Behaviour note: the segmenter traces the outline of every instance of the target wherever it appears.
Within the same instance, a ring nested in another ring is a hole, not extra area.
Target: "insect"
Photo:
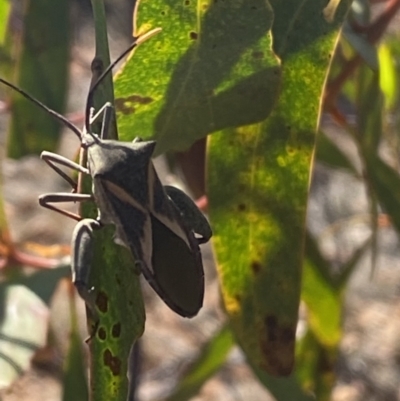
[[[27,93],[10,83],[0,78],[0,82],[14,89],[56,118],[69,128],[79,137],[82,149],[86,152],[87,162],[85,166],[56,154],[44,151],[40,157],[64,179],[72,186],[72,193],[55,193],[45,194],[39,197],[40,205],[70,217],[78,221],[72,236],[72,255],[71,259],[72,279],[79,293],[89,306],[93,308],[93,289],[88,287],[88,281],[93,251],[93,230],[101,229],[104,225],[113,224],[116,229],[115,241],[129,249],[133,256],[136,264],[150,285],[170,308],[183,317],[194,317],[202,306],[204,294],[204,273],[199,245],[208,241],[213,234],[207,220],[194,203],[185,193],[174,187],[162,185],[151,160],[156,141],[143,141],[137,138],[132,142],[123,142],[107,139],[107,133],[113,110],[111,103],[106,103],[95,116],[91,106],[94,92],[102,80],[127,53],[151,36],[160,30],[156,29],[140,37],[101,74],[90,89],[87,100],[84,130],[80,130],[74,124]],[[95,201],[98,211],[97,219],[82,218],[78,215],[55,206],[58,202],[85,202]],[[89,174],[92,179],[92,194],[77,193],[77,183],[59,167],[61,166],[72,169],[82,174]],[[101,131],[99,135],[91,132],[91,125],[102,117]]]

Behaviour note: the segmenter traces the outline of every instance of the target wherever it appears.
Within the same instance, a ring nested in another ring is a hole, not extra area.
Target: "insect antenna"
[[[22,89],[7,81],[1,78],[0,77],[0,82],[16,91],[29,100],[45,111],[56,119],[61,122],[78,136],[79,140],[82,136],[80,129],[65,117],[59,113],[51,109],[28,93]]]
[[[117,58],[117,59],[113,62],[104,70],[96,81],[92,85],[89,91],[86,104],[85,117],[85,126],[86,132],[90,133],[90,127],[91,109],[93,101],[93,97],[96,90],[100,84],[115,66],[117,64],[131,51],[137,46],[151,37],[161,31],[161,28],[156,28],[136,38],[132,44],[121,54]]]

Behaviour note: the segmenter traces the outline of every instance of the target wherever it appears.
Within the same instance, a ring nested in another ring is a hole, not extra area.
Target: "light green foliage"
[[[176,390],[172,395],[168,397],[167,401],[185,401],[196,395],[206,380],[216,373],[225,361],[228,354],[234,344],[234,339],[231,331],[229,327],[225,326],[216,334],[200,352],[200,356],[191,367],[179,384]]]
[[[11,8],[11,3],[7,0],[0,0],[0,45],[3,45],[5,39],[8,22],[9,15]]]
[[[379,55],[380,75],[379,74],[380,82],[380,86],[385,96],[385,107],[390,110],[395,106],[398,100],[400,91],[399,87],[398,76],[395,65],[394,60],[394,55],[392,50],[389,44],[384,43],[379,46],[379,50],[378,55]]]
[[[134,136],[151,137],[157,140],[156,154],[173,149],[185,149],[196,140],[221,129],[260,121],[265,118],[277,94],[277,59],[267,50],[271,46],[269,31],[272,16],[268,3],[258,0],[227,2],[202,1],[198,3],[192,0],[165,3],[152,0],[146,0],[139,3],[136,24],[136,33],[161,26],[162,32],[138,49],[116,80],[116,100],[121,139],[130,141]]]

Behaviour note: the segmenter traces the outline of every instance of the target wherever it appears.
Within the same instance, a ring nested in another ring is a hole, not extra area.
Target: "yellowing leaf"
[[[295,0],[281,1],[270,1],[274,14],[274,22],[271,28],[273,42],[261,50],[266,53],[271,51],[271,44],[281,63],[280,73],[276,75],[273,87],[279,84],[280,90],[279,98],[275,104],[264,103],[265,110],[273,110],[263,121],[255,124],[221,130],[210,138],[209,149],[209,202],[210,218],[215,234],[215,247],[222,284],[222,291],[227,311],[239,342],[254,366],[276,376],[288,376],[293,369],[296,328],[299,304],[304,240],[304,231],[310,173],[320,106],[320,98],[339,28],[347,7],[342,1],[331,24],[322,15],[327,2],[312,0],[302,4]]]
[[[200,3],[190,0],[179,2],[163,2],[151,0],[142,0],[139,5],[136,24],[138,32],[161,26],[162,32],[138,49],[116,80],[116,100],[121,139],[130,141],[134,136],[153,137],[157,140],[157,154],[171,149],[178,150],[187,148],[196,140],[221,129],[262,121],[268,114],[277,94],[277,60],[269,50],[270,42],[269,28],[272,21],[272,14],[267,2],[260,0],[254,0],[229,2],[208,0]]]

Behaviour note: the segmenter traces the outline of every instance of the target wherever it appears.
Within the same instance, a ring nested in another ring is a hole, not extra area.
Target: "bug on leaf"
[[[123,142],[107,139],[107,133],[113,110],[111,103],[106,103],[95,116],[91,107],[94,91],[102,80],[127,53],[159,30],[155,29],[140,37],[101,74],[90,89],[86,106],[85,125],[82,131],[67,119],[14,85],[0,78],[0,82],[14,89],[56,118],[68,127],[79,137],[82,149],[86,152],[87,160],[86,166],[74,162],[57,154],[44,151],[40,157],[70,184],[73,189],[73,193],[51,193],[40,196],[39,202],[42,206],[78,220],[72,236],[72,279],[79,293],[89,307],[94,308],[92,290],[88,285],[93,249],[93,231],[109,224],[115,225],[116,230],[115,241],[125,246],[130,250],[140,270],[150,285],[170,308],[183,317],[191,317],[197,314],[202,306],[204,294],[204,273],[199,245],[206,242],[211,238],[212,232],[208,222],[192,200],[183,192],[176,188],[162,185],[153,165],[151,158],[155,147],[155,142],[136,139],[132,142]],[[57,207],[54,203],[65,202],[84,202],[95,201],[98,211],[97,219],[85,218]],[[77,183],[59,167],[66,167],[83,174],[89,174],[92,179],[92,194],[77,193]],[[90,131],[92,124],[102,117],[101,133],[98,135]]]

